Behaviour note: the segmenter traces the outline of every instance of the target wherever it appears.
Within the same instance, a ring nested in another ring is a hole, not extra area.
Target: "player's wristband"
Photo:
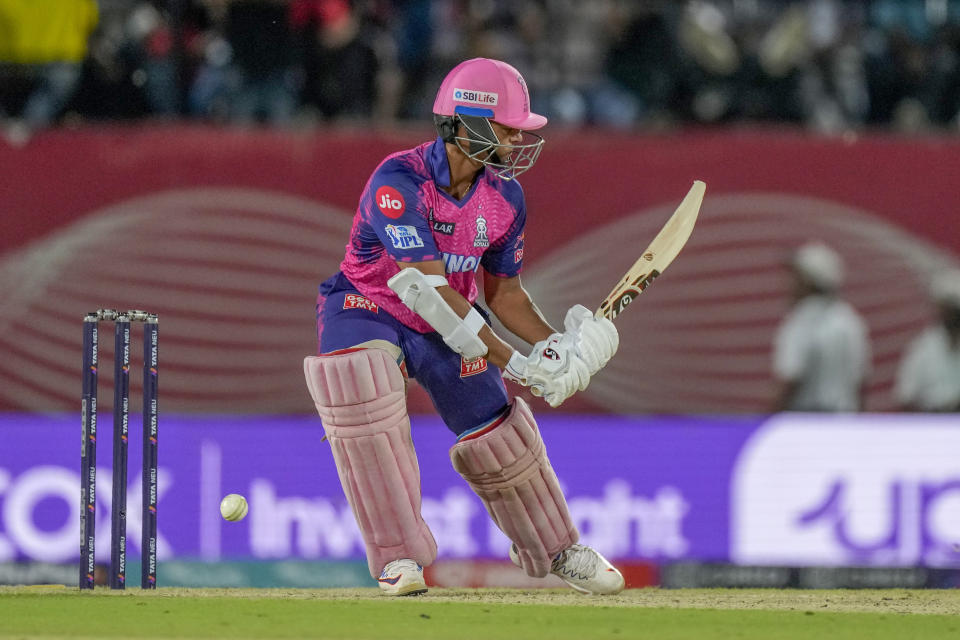
[[[504,378],[522,385],[526,386],[526,380],[527,358],[522,355],[518,351],[514,350],[510,358],[502,372]]]

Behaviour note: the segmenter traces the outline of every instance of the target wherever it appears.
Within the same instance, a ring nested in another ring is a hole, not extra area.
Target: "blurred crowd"
[[[797,248],[790,261],[793,278],[793,305],[778,327],[773,344],[773,374],[780,387],[772,411],[831,412],[855,412],[864,410],[865,391],[871,371],[872,348],[867,324],[856,308],[842,297],[841,291],[845,275],[844,261],[834,249],[821,242],[812,242]],[[960,412],[960,269],[949,268],[935,273],[930,283],[929,300],[936,310],[935,319],[911,339],[900,358],[893,391],[897,407],[903,411],[926,412]]]
[[[528,79],[536,109],[560,124],[626,128],[669,126],[676,123],[785,122],[828,133],[866,126],[908,131],[960,129],[960,0],[724,0],[679,2],[629,0],[19,0],[0,0],[0,119],[26,133],[64,119],[190,118],[233,123],[260,122],[283,126],[330,120],[390,122],[427,118],[438,81],[457,61],[478,55],[511,61]]]

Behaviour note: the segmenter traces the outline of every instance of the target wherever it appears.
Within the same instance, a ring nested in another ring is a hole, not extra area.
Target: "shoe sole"
[[[600,596],[617,595],[623,591],[623,586],[615,591],[611,591],[601,592],[588,590],[564,580],[565,583],[574,591],[581,594],[591,596]]]
[[[383,588],[383,584],[381,582],[381,593],[384,595],[393,597],[400,596],[413,596],[420,595],[428,591],[427,585],[423,582],[412,582],[395,589],[392,588],[389,590]]]

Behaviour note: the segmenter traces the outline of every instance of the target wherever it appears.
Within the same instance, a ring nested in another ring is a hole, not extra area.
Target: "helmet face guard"
[[[467,136],[453,135],[452,140],[465,155],[492,169],[497,177],[506,180],[511,180],[532,167],[539,156],[544,142],[542,136],[526,131],[522,132],[524,139],[520,144],[502,144],[497,137],[488,117],[458,113],[453,124],[462,123]]]

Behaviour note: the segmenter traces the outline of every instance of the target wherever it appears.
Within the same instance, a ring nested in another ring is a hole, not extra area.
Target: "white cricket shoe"
[[[400,596],[417,595],[425,593],[427,589],[423,576],[423,567],[415,561],[410,559],[399,559],[386,564],[378,580],[379,587],[385,595]]]
[[[574,544],[556,555],[552,562],[551,573],[559,577],[576,591],[590,595],[611,595],[619,593],[624,589],[625,583],[623,575],[597,551],[585,545]],[[515,545],[511,545],[509,555],[514,565],[521,566],[518,553]]]

